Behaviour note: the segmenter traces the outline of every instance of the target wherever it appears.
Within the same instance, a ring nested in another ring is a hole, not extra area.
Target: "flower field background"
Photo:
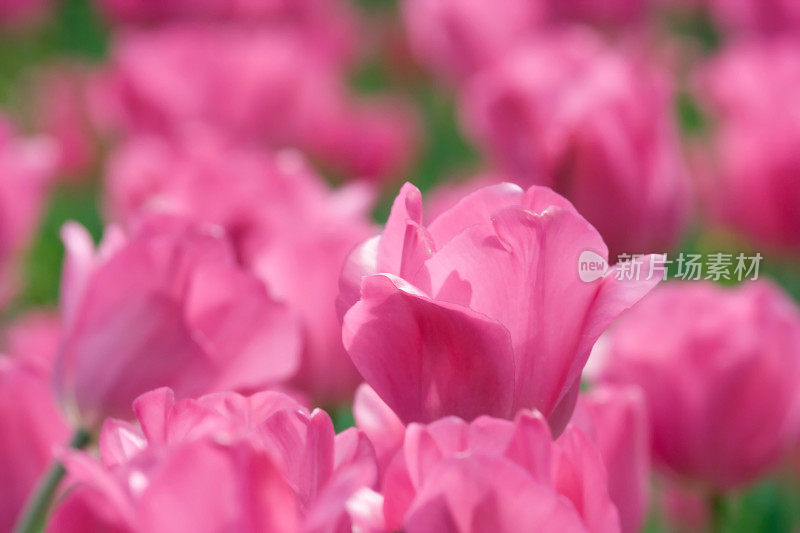
[[[800,524],[800,10],[789,0],[498,1],[454,0],[254,1],[41,0],[0,3],[0,295],[3,334],[0,379],[0,472],[0,530],[33,531],[493,531],[798,531]],[[47,470],[59,461],[67,472],[26,530],[21,525]],[[613,268],[592,284],[578,280],[578,253],[588,250]],[[221,506],[205,483],[219,473],[225,497],[264,504]],[[149,469],[139,490],[135,469],[152,462],[177,471],[160,478]],[[85,452],[66,450],[76,428],[89,432]],[[641,261],[642,274],[627,280],[617,258]],[[198,501],[210,511],[194,523],[184,518]],[[474,485],[482,496],[451,497],[454,488]],[[757,267],[737,280],[737,256]],[[695,277],[685,266],[691,256],[703,265]],[[195,461],[196,471],[180,472],[181,457]],[[119,482],[126,504],[107,486]]]

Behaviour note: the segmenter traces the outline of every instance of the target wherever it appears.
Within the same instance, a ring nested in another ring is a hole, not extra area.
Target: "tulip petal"
[[[344,344],[354,363],[365,379],[403,422],[431,421],[451,413],[469,421],[482,414],[508,416],[513,396],[514,361],[508,333],[503,326],[466,308],[456,305],[432,301],[401,280],[389,275],[375,275],[364,279],[362,286],[362,298],[345,316],[343,332]]]

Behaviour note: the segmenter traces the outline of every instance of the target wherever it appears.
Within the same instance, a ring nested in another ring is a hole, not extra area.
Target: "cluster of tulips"
[[[17,0],[0,3],[0,30],[14,46],[30,46],[77,12],[106,32],[101,62],[46,56],[10,77],[0,127],[0,532],[247,533],[455,533],[699,531],[728,529],[738,494],[768,479],[795,490],[800,483],[800,308],[792,296],[800,286],[800,6],[793,0],[407,0],[363,9],[341,0]],[[679,280],[667,256],[683,251],[764,256],[764,264],[739,284],[727,274]],[[41,268],[59,285],[57,298],[35,298]],[[580,274],[586,253],[604,266],[591,280]],[[71,221],[57,207],[79,197],[100,208],[68,206]],[[636,258],[637,276],[617,257]]]

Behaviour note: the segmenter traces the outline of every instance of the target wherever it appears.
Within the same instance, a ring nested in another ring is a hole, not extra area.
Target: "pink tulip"
[[[403,447],[392,462],[383,484],[383,507],[387,530],[392,531],[425,532],[429,531],[472,532],[495,531],[499,533],[519,531],[520,525],[535,531],[620,531],[617,511],[607,494],[605,472],[599,453],[579,429],[572,427],[554,444],[546,421],[538,412],[523,411],[512,421],[481,417],[469,424],[455,417],[448,417],[427,425],[411,424],[406,431]]]
[[[405,0],[402,4],[404,19],[410,45],[415,55],[435,73],[457,80],[463,79],[496,61],[539,28],[543,21],[546,9],[544,2],[521,0],[504,0],[498,4],[477,0]]]
[[[321,109],[304,130],[305,141],[301,144],[311,153],[325,161],[333,170],[346,177],[381,179],[395,178],[401,171],[406,170],[415,155],[419,126],[414,110],[401,101],[375,98],[371,100],[354,101],[341,97],[329,102],[329,107]]]
[[[66,409],[91,430],[107,416],[125,416],[134,397],[155,386],[169,383],[180,397],[216,390],[251,390],[292,377],[297,368],[300,343],[297,321],[285,306],[270,299],[263,284],[237,267],[233,251],[219,226],[194,225],[177,218],[155,215],[146,218],[128,237],[112,226],[96,252],[86,230],[70,223],[62,231],[67,251],[63,274],[61,302],[64,337],[56,368],[56,384]]]
[[[572,423],[583,429],[599,450],[608,474],[608,486],[609,496],[619,510],[621,529],[624,533],[634,533],[641,530],[648,509],[650,476],[650,429],[643,395],[637,387],[600,386],[580,395]]]
[[[330,418],[320,410],[310,412],[289,397],[277,392],[262,392],[247,398],[233,393],[217,393],[194,400],[175,401],[170,389],[159,389],[142,396],[133,403],[141,429],[121,420],[108,420],[103,427],[100,442],[101,465],[85,454],[69,454],[65,462],[74,488],[54,515],[52,531],[67,531],[76,525],[113,524],[125,531],[216,531],[233,528],[238,531],[318,532],[347,530],[351,520],[346,505],[354,493],[375,483],[374,455],[368,441],[354,429],[335,436]]]
[[[462,116],[467,130],[505,172],[522,183],[547,185],[567,197],[598,230],[615,256],[622,253],[666,252],[676,243],[687,220],[689,189],[675,123],[672,118],[673,92],[667,74],[647,63],[624,55],[604,45],[598,37],[584,30],[547,34],[519,49],[494,67],[475,77],[465,89],[462,99]]]
[[[396,453],[402,446],[405,433],[405,427],[388,405],[384,403],[374,390],[366,384],[362,384],[356,391],[353,407],[353,414],[356,425],[369,439],[375,450],[379,473],[381,477]]]
[[[737,289],[725,288],[706,282],[691,282],[670,284],[655,292],[615,327],[598,347],[598,356],[603,362],[602,379],[612,382],[636,384],[643,388],[653,429],[652,451],[655,464],[663,470],[702,484],[711,489],[728,489],[754,480],[778,464],[798,436],[798,397],[796,392],[800,381],[800,313],[792,302],[777,288],[767,281],[747,282]]]
[[[627,280],[613,268],[607,276],[585,283],[578,276],[578,257],[586,250],[607,258],[607,250],[599,235],[566,200],[544,187],[531,187],[527,192],[510,183],[486,187],[471,194],[429,224],[423,225],[421,194],[412,184],[405,184],[397,198],[383,233],[356,248],[343,268],[338,306],[344,315],[343,336],[346,349],[364,379],[403,422],[429,422],[451,414],[469,421],[483,414],[510,419],[523,408],[539,408],[559,432],[569,418],[577,395],[581,372],[593,342],[623,312],[656,285],[660,274],[645,280]]]
[[[115,43],[110,66],[94,100],[104,127],[128,132],[178,136],[197,126],[209,127],[241,145],[265,144],[274,149],[297,148],[348,177],[381,178],[392,175],[408,164],[415,143],[416,123],[410,108],[386,102],[355,99],[349,94],[338,62],[312,49],[308,39],[265,27],[217,26],[184,24],[125,33]]]
[[[375,232],[368,215],[373,197],[371,188],[353,184],[331,192],[317,177],[308,181],[305,188],[300,186],[302,176],[311,176],[307,171],[294,172],[293,195],[276,196],[265,200],[261,207],[272,212],[271,220],[263,225],[247,257],[249,268],[272,288],[276,297],[289,304],[302,320],[304,345],[302,363],[292,384],[321,403],[348,401],[362,380],[342,346],[341,325],[336,311],[337,283],[342,265],[355,245]]]
[[[69,436],[69,429],[58,410],[50,385],[50,367],[35,354],[26,353],[14,353],[12,357],[0,355],[0,441],[0,531],[10,531],[17,520],[19,514],[39,480],[52,462],[54,446],[65,444]],[[22,343],[14,343],[14,348],[20,348]],[[21,332],[16,332],[15,336],[20,336]]]
[[[359,23],[357,13],[343,0],[305,0],[301,2],[290,0],[271,0],[265,1],[237,0],[99,0],[100,7],[113,22],[145,25],[157,23],[194,22],[233,22],[273,29],[302,38],[317,51],[339,60],[350,61],[355,56]]]
[[[800,109],[796,97],[800,84],[800,50],[796,40],[779,40],[771,42],[733,45],[703,67],[697,75],[698,95],[710,113],[715,127],[712,149],[703,152],[712,154],[707,164],[705,185],[708,199],[716,219],[754,239],[769,245],[796,250],[800,248],[800,192],[796,186],[800,171]]]
[[[3,336],[5,351],[8,355],[37,367],[49,375],[58,351],[62,330],[60,320],[56,313],[48,311],[31,311],[17,318],[7,328]]]
[[[267,152],[235,146],[205,132],[197,131],[178,140],[170,141],[155,137],[139,137],[122,144],[112,157],[108,173],[109,209],[118,220],[133,220],[139,212],[156,209],[176,212],[198,221],[219,224],[232,236],[237,257],[269,287],[272,295],[290,307],[302,321],[303,357],[294,385],[321,403],[348,400],[361,380],[343,348],[341,341],[341,325],[336,313],[337,282],[342,263],[352,248],[375,231],[368,215],[374,194],[371,188],[362,184],[352,184],[332,191],[295,152],[283,151],[273,156]]]
[[[565,0],[548,2],[552,19],[563,21],[584,21],[599,24],[604,26],[626,24],[642,23],[653,5],[653,0],[608,0],[600,2],[589,0]]]
[[[49,135],[58,145],[58,169],[74,180],[86,179],[95,158],[97,147],[90,115],[89,90],[92,80],[89,70],[78,65],[58,66],[45,72],[36,79],[34,102],[36,112],[34,118],[37,129]]]
[[[800,4],[791,0],[706,0],[711,17],[722,27],[733,32],[758,33],[768,36],[781,32],[792,33],[800,29]]]
[[[0,306],[4,305],[19,291],[21,280],[17,270],[20,255],[34,235],[45,200],[48,188],[54,177],[58,159],[58,151],[53,141],[45,137],[27,138],[18,137],[13,125],[0,115],[0,212],[3,220],[0,226]]]

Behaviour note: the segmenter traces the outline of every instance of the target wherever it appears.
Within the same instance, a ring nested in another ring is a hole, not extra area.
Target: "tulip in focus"
[[[143,392],[160,385],[170,385],[181,398],[218,390],[253,390],[291,378],[299,363],[300,338],[297,321],[286,307],[272,300],[263,284],[236,265],[233,250],[219,226],[195,225],[172,216],[154,215],[147,217],[127,237],[115,227],[109,228],[100,247],[95,251],[90,235],[80,226],[69,224],[62,231],[67,250],[62,281],[61,305],[64,336],[55,371],[55,383],[66,411],[88,429],[96,429],[107,416],[125,417],[132,401]]]
[[[690,282],[669,284],[655,291],[612,329],[598,346],[598,356],[602,362],[601,379],[608,382],[639,385],[644,392],[653,431],[653,462],[664,471],[712,490],[725,490],[751,482],[775,467],[797,441],[799,417],[797,391],[800,384],[800,313],[793,302],[776,287],[765,281],[753,281],[734,288],[725,288],[706,282]]]
[[[374,454],[368,441],[353,428],[335,436],[330,418],[321,410],[310,412],[285,394],[265,391],[246,397],[233,393],[218,393],[191,400],[175,401],[171,389],[158,389],[142,396],[133,403],[140,427],[113,418],[105,422],[100,440],[100,463],[86,453],[65,453],[65,464],[68,472],[66,497],[55,511],[49,532],[62,532],[97,528],[133,532],[158,531],[185,532],[211,532],[229,530],[248,532],[334,532],[350,530],[350,518],[346,504],[356,491],[375,484]]]
[[[608,47],[596,35],[580,30],[546,34],[518,49],[494,67],[475,77],[465,89],[462,99],[462,116],[466,128],[478,145],[483,147],[501,169],[521,183],[547,185],[570,200],[603,237],[613,255],[657,252],[665,253],[675,245],[687,221],[690,191],[672,111],[674,93],[666,72]]]
[[[343,269],[338,306],[344,316],[343,333],[344,345],[363,378],[404,423],[417,422],[427,423],[451,414],[469,421],[483,414],[511,419],[519,409],[536,408],[549,418],[557,434],[565,426],[574,406],[582,370],[594,341],[616,318],[648,292],[662,275],[628,280],[612,269],[607,276],[585,283],[578,276],[578,258],[586,250],[606,259],[608,250],[597,232],[566,200],[544,187],[521,188],[507,183],[478,189],[428,224],[422,222],[422,196],[414,186],[406,183],[395,201],[384,232],[355,248]],[[645,258],[644,271],[651,263]]]

